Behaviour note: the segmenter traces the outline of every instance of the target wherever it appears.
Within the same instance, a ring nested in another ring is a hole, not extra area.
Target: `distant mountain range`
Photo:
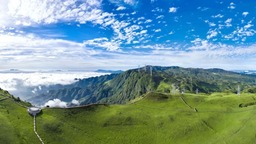
[[[116,74],[124,72],[121,70],[109,70],[99,69],[94,72],[105,73],[107,73]]]
[[[236,72],[244,74],[256,75],[256,70],[236,70],[233,72]]]
[[[169,67],[151,66],[146,66],[141,68],[129,70],[121,73],[101,76],[79,80],[71,85],[59,86],[55,89],[52,89],[47,92],[30,99],[28,101],[39,105],[43,104],[49,100],[57,98],[63,101],[71,101],[74,99],[78,100],[84,105],[94,103],[107,103],[111,104],[116,103],[126,103],[149,92],[158,92],[175,94],[182,93],[194,93],[198,92],[205,93],[219,92],[236,93],[238,88],[242,91],[255,92],[254,88],[256,84],[256,76],[227,71],[220,69],[209,69],[189,68],[185,68],[174,66]]]

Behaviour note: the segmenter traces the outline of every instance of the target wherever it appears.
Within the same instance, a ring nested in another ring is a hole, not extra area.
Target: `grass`
[[[23,144],[32,143],[37,143],[39,142],[37,138],[33,132],[33,118],[27,114],[27,110],[24,108],[16,104],[13,99],[9,98],[0,102],[0,143],[7,144],[12,144],[19,143]],[[0,91],[0,95],[3,97],[10,96],[6,93],[2,93],[4,92]]]
[[[255,143],[256,139],[256,124],[255,120],[256,116],[256,106],[252,105],[241,108],[238,104],[245,103],[250,103],[255,101],[256,96],[252,94],[242,94],[238,96],[234,94],[220,93],[216,93],[209,95],[202,94],[168,95],[161,93],[150,93],[144,98],[133,103],[125,105],[94,105],[80,108],[64,109],[44,109],[42,114],[37,116],[38,132],[45,143],[58,144],[60,143],[65,144],[83,144],[87,143],[98,144],[116,144],[120,143],[127,144],[141,143],[150,144],[162,144],[171,143],[180,144],[216,143],[231,143]],[[9,143],[39,143],[33,132],[32,121],[32,117],[27,114],[26,109],[20,107],[10,99],[0,102],[0,142]],[[180,98],[181,96],[189,106],[187,106]]]

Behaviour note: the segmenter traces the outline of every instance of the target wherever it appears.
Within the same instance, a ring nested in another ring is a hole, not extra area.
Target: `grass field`
[[[3,144],[8,144],[23,143],[21,144],[30,143],[38,143],[38,140],[33,131],[33,118],[27,114],[27,110],[16,103],[14,101],[12,98],[9,98],[4,100],[0,101],[0,143]],[[0,90],[0,99],[10,95],[7,94]]]
[[[168,95],[157,93],[150,93],[142,99],[134,103],[125,105],[94,105],[80,108],[64,109],[44,109],[42,113],[37,117],[37,130],[45,143],[62,144],[99,144],[120,144],[118,143],[127,144],[141,143],[150,144],[168,144],[172,143],[197,144],[206,143],[212,144],[216,143],[240,144],[245,144],[256,143],[256,106],[251,106],[240,108],[239,105],[248,103],[255,102],[256,96],[252,94],[242,94],[238,96],[234,94],[222,93],[216,93],[209,95],[202,94]],[[39,143],[33,132],[32,117],[28,115],[25,109],[17,105],[10,99],[0,101],[0,143]]]

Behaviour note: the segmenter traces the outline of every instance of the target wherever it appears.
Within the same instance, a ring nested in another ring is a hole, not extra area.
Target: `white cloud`
[[[157,19],[163,19],[164,17],[164,15],[160,15],[155,18]]]
[[[230,9],[235,9],[236,8],[234,3],[232,1],[228,7]]]
[[[101,47],[111,51],[120,49],[120,42],[129,43],[134,40],[137,29],[134,28],[134,25],[130,25],[132,20],[128,19],[126,20],[120,21],[116,19],[113,13],[104,12],[101,8],[102,0],[92,0],[88,1],[80,2],[80,0],[68,0],[64,1],[58,0],[54,1],[48,0],[43,1],[25,0],[21,0],[17,2],[14,0],[7,1],[0,1],[0,6],[2,6],[0,16],[1,20],[0,22],[0,26],[11,27],[16,27],[34,25],[40,25],[56,23],[61,22],[77,22],[81,24],[85,23],[90,22],[94,24],[100,25],[102,29],[108,28],[113,29],[113,36],[107,40],[103,39],[99,45]],[[10,39],[18,39],[18,41],[22,47],[26,47],[31,46],[31,44],[24,41],[30,41],[30,39],[36,39],[34,38],[28,38],[23,35],[15,36],[15,33],[11,34],[8,34],[8,36],[1,36],[3,43],[1,43],[3,47],[9,45],[13,46],[15,43],[17,46],[17,42],[11,43]],[[91,43],[94,41],[98,41],[97,37],[96,39],[82,43],[74,43],[74,45],[80,45],[75,47],[75,49],[79,47],[83,49],[83,46],[88,44],[97,46],[96,43]],[[123,2],[127,4],[136,4],[137,2],[133,0],[124,0]],[[65,40],[46,40],[42,42],[59,41],[66,42]],[[123,6],[119,6],[116,10],[122,10],[126,8]],[[48,48],[50,45],[46,47],[40,47],[40,49],[48,50]],[[46,36],[52,35],[51,37],[57,36],[51,33]],[[31,43],[37,44],[35,43],[42,40],[40,40]],[[5,31],[0,28],[0,30],[4,32]],[[26,44],[24,46],[20,43]],[[150,23],[150,20],[146,21]],[[55,47],[50,49],[56,49]],[[6,41],[4,40],[9,39]]]
[[[176,13],[177,12],[177,8],[175,7],[170,7],[169,10],[170,13]]]
[[[62,101],[59,99],[52,99],[54,100],[50,100],[44,104],[44,107],[48,107],[47,106],[51,107],[66,108],[67,108],[67,102]]]
[[[17,72],[13,73],[9,72],[1,72],[0,75],[1,76],[0,83],[0,87],[7,90],[11,90],[15,89],[16,86],[18,86],[16,81],[22,81],[23,85],[27,87],[44,85],[45,86],[53,85],[58,84],[66,85],[75,82],[74,78],[87,78],[89,77],[102,75],[101,73],[91,72],[53,72],[49,71],[51,72]]]
[[[77,56],[77,58],[83,55],[85,55],[89,56],[89,55],[94,53],[96,51],[92,50],[86,49],[82,43],[78,43],[65,40],[57,39],[44,39],[37,37],[36,36],[32,34],[22,35],[16,35],[0,34],[0,64],[5,59],[9,61],[9,62],[19,60],[20,63],[22,60],[33,61],[37,62],[46,60],[46,61],[50,60],[59,62],[62,59],[69,59],[72,57]]]
[[[143,26],[136,25],[132,25],[123,29],[125,33],[125,36],[121,38],[126,41],[126,44],[130,44],[131,42],[132,41],[138,38],[139,35],[140,37],[140,30],[144,29],[141,27]]]
[[[130,5],[134,5],[138,3],[137,2],[136,0],[124,0],[125,3]]]
[[[216,24],[211,22],[209,22],[209,26],[213,27],[217,25]]]
[[[119,6],[116,10],[118,11],[127,9],[123,6]]]
[[[84,46],[97,46],[111,51],[120,50],[120,43],[130,43],[136,38],[141,39],[141,37],[138,37],[138,31],[143,27],[135,25],[131,25],[131,20],[120,21],[116,19],[114,14],[101,11],[101,0],[93,1],[88,1],[81,3],[74,0],[68,0],[64,2],[59,0],[54,1],[46,0],[45,2],[41,1],[40,2],[36,1],[29,0],[25,2],[16,3],[11,0],[9,4],[8,12],[8,16],[13,19],[9,21],[13,21],[18,25],[22,25],[47,24],[61,22],[66,21],[64,22],[76,21],[82,24],[88,22],[98,24],[103,27],[110,27],[113,31],[114,35],[109,39],[100,39],[98,38],[86,41],[83,43],[78,43],[57,39],[49,39],[45,40],[40,38],[36,39],[34,34],[31,38],[25,35],[17,35],[10,33],[7,35],[1,35],[2,47],[15,46],[19,45],[27,48],[32,50],[31,45],[35,46],[43,42],[43,47],[37,48],[38,52],[41,49],[45,49],[51,46],[51,51],[58,48],[54,47],[51,42],[56,43],[58,47],[60,43],[63,43],[62,47],[67,47],[71,44],[76,46],[69,51],[71,56],[78,48],[80,52],[76,53],[80,55],[85,54],[90,51],[85,50]],[[136,1],[130,0],[126,0],[125,3],[130,4],[136,3]],[[44,57],[47,55],[43,55],[44,58],[58,58],[54,56]],[[119,10],[124,9],[124,7],[120,5]],[[47,36],[51,35],[52,38],[53,36],[50,32]],[[32,41],[32,44],[27,42],[24,41]],[[45,43],[49,43],[49,46],[44,45]],[[38,56],[42,56],[39,52]],[[145,21],[150,23],[150,20]],[[21,52],[22,54],[22,50],[17,50]],[[99,44],[95,43],[99,41]],[[62,52],[63,50],[66,48],[62,48]],[[50,52],[49,55],[53,55]],[[64,45],[66,42],[67,46]],[[4,21],[8,19],[3,19]],[[61,51],[56,52],[60,53]]]
[[[77,105],[80,105],[79,101],[74,99],[71,101],[71,104],[79,106]]]
[[[159,12],[159,13],[163,12],[163,9],[162,8],[156,7],[157,8],[150,10],[153,12]]]
[[[199,39],[201,38],[197,38],[194,40],[190,42],[194,44],[195,45],[187,49],[192,50],[202,50],[215,49],[216,47],[208,42],[207,40]]]
[[[138,20],[144,20],[146,18],[144,17],[139,17]]]
[[[216,14],[218,15],[213,15],[212,18],[223,18],[225,16],[221,14]]]
[[[232,18],[229,18],[225,21],[226,27],[231,27],[232,26],[231,21],[232,23]]]
[[[22,0],[17,2],[13,0],[10,0],[8,7],[5,7],[6,12],[4,14],[0,14],[1,19],[1,15],[6,16],[0,22],[0,27],[3,20],[5,26],[23,26],[42,24],[48,24],[62,22],[71,22],[75,21],[83,24],[89,22],[100,25],[102,27],[109,27],[113,29],[114,35],[111,39],[100,41],[101,42],[98,46],[106,49],[111,51],[116,50],[120,49],[119,45],[123,40],[129,42],[135,38],[130,38],[130,34],[133,30],[131,27],[131,32],[127,33],[124,29],[131,23],[127,21],[119,21],[115,19],[114,14],[102,11],[101,6],[102,0],[85,1],[82,3],[78,0],[68,0],[64,1],[58,0],[54,1],[48,0],[44,1]],[[91,42],[96,40],[92,40],[84,43],[84,45],[96,45],[98,44]],[[125,0],[124,2],[128,4],[134,4],[137,2],[133,0]],[[126,8],[120,5],[116,10],[123,10]],[[19,37],[20,41],[21,41],[22,37]],[[80,43],[78,47],[82,47]],[[5,41],[5,44],[10,43]],[[4,2],[0,1],[0,4]],[[9,22],[7,25],[6,21]],[[10,24],[15,23],[15,25]],[[40,48],[43,49],[43,47]]]
[[[205,20],[205,23],[209,24],[210,27],[212,27],[216,26],[216,24],[212,22],[208,21],[210,20]]]
[[[101,6],[102,0],[95,0],[85,1],[82,3],[77,0],[65,0],[67,1],[57,0],[52,1],[50,0],[41,1],[27,0],[6,0],[8,1],[1,0],[0,3],[2,9],[0,9],[0,16],[1,20],[0,25],[5,26],[11,26],[20,25],[27,26],[37,24],[47,24],[56,23],[62,21],[68,22],[71,21],[76,21],[82,23],[91,22],[96,24],[100,24],[103,18],[110,16],[110,13],[105,13],[101,10]]]
[[[170,34],[168,35],[171,35],[175,33],[172,31],[168,33]]]
[[[255,26],[250,23],[249,23],[243,27],[246,29],[248,29],[252,27],[253,26]]]
[[[250,13],[248,12],[244,12],[241,14],[245,17]]]
[[[217,36],[218,34],[219,33],[215,30],[211,30],[208,32],[207,39],[210,39]]]
[[[250,37],[255,35],[256,34],[256,30],[255,30],[251,28],[255,25],[251,24],[252,22],[253,21],[249,21],[246,25],[242,26],[238,26],[234,31],[227,35],[223,35],[224,38],[228,39],[232,39],[233,41],[237,41],[242,40],[240,41],[244,41],[247,39],[244,37]]]
[[[156,32],[161,32],[161,29],[155,29],[157,30],[153,30]]]
[[[146,23],[151,23],[152,21],[153,20],[149,19],[144,22]]]
[[[231,23],[232,21],[232,19],[230,18],[226,20],[225,23]]]
[[[92,60],[91,63],[96,59],[92,56],[101,53],[101,51],[98,51],[87,48],[84,43],[79,43],[65,40],[57,39],[43,39],[31,34],[14,35],[8,34],[0,34],[0,61],[1,69],[19,68],[30,69],[79,69],[83,69],[87,67],[89,68],[91,64],[85,66],[88,60]],[[5,64],[8,63],[8,65]]]
[[[149,55],[145,54],[142,59],[136,63],[141,65],[146,64],[168,66],[172,63],[176,63],[174,64],[185,67],[199,67],[208,68],[219,67],[227,69],[248,69],[254,65],[252,60],[256,59],[251,55],[256,55],[256,50],[254,46],[246,47],[236,47],[225,45],[219,44],[221,45],[216,45],[208,42],[208,41],[200,39],[196,39],[197,45],[190,48],[190,51],[186,51],[171,49],[157,49],[152,52],[154,53]],[[245,57],[243,61],[238,57],[242,55]],[[136,54],[131,58],[136,59]],[[248,62],[244,65],[244,61]],[[150,59],[146,61],[142,60],[148,59]]]
[[[173,50],[173,47],[169,45],[157,44],[153,45],[148,45],[136,46],[135,48],[141,49],[141,48],[145,49],[160,50]]]
[[[130,14],[134,15],[138,12],[133,11],[135,12],[133,12]]]
[[[143,30],[139,33],[142,34],[146,34],[147,32],[147,30]]]
[[[91,46],[100,48],[104,48],[110,51],[115,51],[119,49],[120,45],[120,44],[110,40],[109,39],[104,37],[105,38],[98,38],[90,40],[84,41],[83,43],[84,45],[89,47]]]
[[[196,9],[203,11],[205,11],[209,9],[208,7],[199,7]]]
[[[193,42],[195,42],[194,46],[188,48],[187,51],[181,50],[182,46],[178,45],[173,45],[167,46],[159,44],[160,45],[148,45],[149,51],[145,51],[141,52],[141,50],[135,50],[128,52],[104,52],[104,54],[98,55],[96,59],[88,59],[86,63],[85,62],[81,63],[81,67],[83,65],[97,67],[116,69],[125,69],[130,68],[137,67],[137,65],[144,65],[146,64],[168,66],[172,63],[175,63],[180,66],[187,67],[218,67],[227,69],[246,68],[253,68],[255,65],[253,59],[251,59],[255,57],[256,53],[255,45],[248,48],[244,47],[233,47],[225,45],[214,44],[202,39],[198,39]],[[237,57],[236,59],[241,61],[237,61],[233,59],[235,55],[241,55],[239,54],[248,56],[245,59],[241,60],[241,57]],[[234,63],[234,61],[236,62],[236,65],[230,65],[228,62]],[[137,47],[139,48],[143,48],[144,44]],[[243,64],[244,61],[248,61],[246,65]],[[126,62],[129,61],[129,63]]]

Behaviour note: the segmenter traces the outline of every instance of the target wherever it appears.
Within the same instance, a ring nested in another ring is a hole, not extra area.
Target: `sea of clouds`
[[[65,85],[73,83],[77,81],[77,79],[80,79],[104,75],[107,73],[88,72],[65,72],[61,71],[59,72],[53,71],[55,72],[0,72],[0,88],[1,88],[8,91],[12,94],[17,97],[19,97],[24,100],[31,98],[34,95],[44,87],[48,87],[49,86],[58,84]],[[66,104],[62,103],[57,100],[53,100],[48,103],[48,104],[54,107],[56,106],[65,107]],[[78,104],[78,101],[74,100],[72,100],[74,101],[69,103]]]

